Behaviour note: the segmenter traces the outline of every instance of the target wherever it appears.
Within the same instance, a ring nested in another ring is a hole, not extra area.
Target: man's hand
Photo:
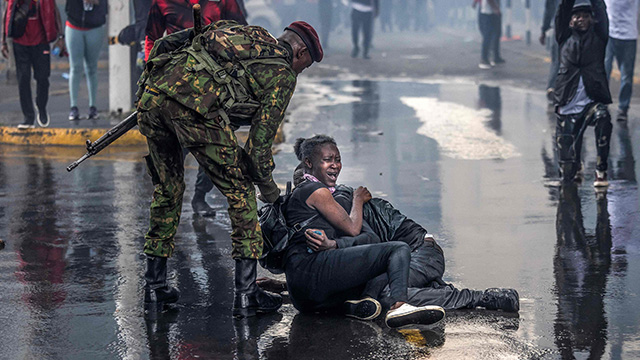
[[[363,204],[368,202],[372,197],[371,193],[369,191],[366,187],[359,186],[355,191],[354,194],[354,198],[358,198],[362,200]]]
[[[64,38],[60,38],[54,42],[54,48],[57,47],[61,50],[60,51],[59,55],[60,57],[67,53],[66,48],[66,44]]]
[[[305,232],[306,242],[308,247],[314,251],[321,251],[333,249],[338,248],[335,240],[328,239],[324,231],[317,229],[307,229]]]
[[[2,56],[7,59],[9,58],[9,52],[7,43],[3,43],[1,48]]]
[[[280,194],[280,190],[272,179],[268,184],[262,184],[258,185],[259,191],[260,189],[260,194],[258,195],[258,199],[266,203],[273,203],[278,200]]]
[[[546,43],[546,33],[544,32],[542,32],[539,38],[539,40],[540,44],[544,46]]]

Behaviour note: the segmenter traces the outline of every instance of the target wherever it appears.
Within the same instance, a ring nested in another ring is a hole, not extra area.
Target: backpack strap
[[[315,214],[315,215],[308,219],[304,221],[298,223],[292,226],[290,231],[293,230],[290,234],[291,235],[292,235],[300,231],[305,227],[307,226],[313,221],[320,216],[318,215],[320,214]]]

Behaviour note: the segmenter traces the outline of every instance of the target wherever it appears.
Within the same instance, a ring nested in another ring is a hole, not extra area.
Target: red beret
[[[295,21],[285,28],[285,30],[289,30],[293,32],[299,36],[303,41],[309,51],[313,61],[320,62],[323,57],[323,52],[318,35],[313,27],[307,23],[303,21]]]

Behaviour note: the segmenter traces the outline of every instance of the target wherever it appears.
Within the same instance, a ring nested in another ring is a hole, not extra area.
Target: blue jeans
[[[79,30],[71,28],[68,25],[65,29],[66,46],[69,54],[70,71],[69,78],[70,104],[71,107],[77,106],[77,102],[79,85],[83,72],[83,67],[86,76],[89,95],[89,106],[95,106],[96,102],[97,90],[98,83],[97,76],[97,64],[100,51],[104,42],[106,27],[102,26],[93,29],[85,30]]]
[[[621,40],[610,37],[607,45],[605,59],[605,67],[608,79],[612,69],[613,59],[615,56],[621,75],[621,84],[619,96],[619,109],[625,111],[629,108],[632,92],[634,68],[636,54],[637,40]]]

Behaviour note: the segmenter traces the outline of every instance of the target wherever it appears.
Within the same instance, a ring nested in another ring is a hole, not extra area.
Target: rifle
[[[97,140],[92,142],[87,138],[86,143],[87,153],[71,164],[66,168],[69,173],[71,171],[81,163],[90,157],[98,153],[123,135],[128,131],[137,125],[137,116],[138,112],[134,111],[132,114],[109,130]]]
[[[71,171],[81,163],[90,157],[95,155],[119,138],[131,129],[137,125],[137,116],[138,112],[135,111],[125,119],[109,130],[97,140],[93,143],[87,138],[86,143],[87,153],[71,164],[66,168],[69,173]],[[193,10],[194,24],[194,35],[199,35],[202,31],[201,5],[195,4],[192,9]]]

